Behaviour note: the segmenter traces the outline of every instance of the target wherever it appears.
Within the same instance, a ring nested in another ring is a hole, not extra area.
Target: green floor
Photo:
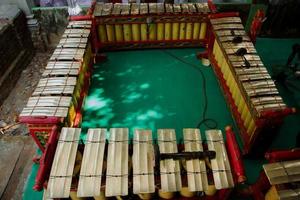
[[[198,67],[186,65],[160,50],[130,51],[108,53],[108,61],[102,64],[96,65],[92,77],[92,83],[84,107],[82,128],[84,132],[89,128],[96,127],[129,127],[131,135],[134,128],[151,128],[155,134],[157,128],[172,128],[176,129],[177,139],[181,139],[182,128],[189,127],[195,127],[201,119],[203,107],[203,94],[202,83],[199,69],[203,70],[207,83],[208,108],[207,117],[215,119],[218,123],[218,128],[223,129],[227,125],[234,125],[231,115],[227,107],[223,96],[219,88],[218,83],[211,68],[202,66],[199,61],[195,58],[195,53],[200,49],[180,49],[176,50],[167,50],[167,51],[188,62],[197,65]],[[275,66],[279,66],[285,63],[291,46],[296,40],[289,40],[259,39],[257,43],[257,49],[267,67]],[[295,115],[287,118],[278,136],[272,144],[273,148],[288,148],[295,146],[295,136],[300,130],[300,115]],[[246,172],[250,183],[255,181],[261,169],[261,164],[266,161],[260,160],[245,160],[246,168]],[[24,199],[41,199],[42,193],[32,192],[33,181],[38,167],[34,165],[26,187],[24,193]],[[293,95],[283,90],[282,92],[286,98],[286,101],[291,105],[296,105]],[[202,135],[206,129],[202,125],[201,129]]]

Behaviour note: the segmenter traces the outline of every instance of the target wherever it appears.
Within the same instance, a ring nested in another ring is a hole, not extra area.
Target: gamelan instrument
[[[96,199],[103,199],[106,197],[111,197],[130,196],[143,199],[157,199],[159,198],[170,199],[179,193],[185,197],[202,196],[205,194],[211,196],[217,191],[221,192],[233,187],[235,183],[234,179],[235,169],[231,170],[231,163],[228,157],[222,133],[220,130],[207,130],[205,133],[207,144],[204,144],[199,129],[183,129],[183,141],[182,145],[177,145],[175,129],[157,129],[157,139],[153,140],[152,130],[136,129],[133,135],[133,139],[129,139],[129,130],[126,128],[111,128],[108,133],[106,129],[102,128],[90,128],[87,133],[82,136],[80,128],[70,128],[64,127],[61,131],[58,141],[45,194],[46,198],[68,198],[93,197]],[[225,195],[221,194],[217,199],[223,199]],[[43,184],[37,180],[36,184]],[[232,152],[230,151],[229,158]]]
[[[271,185],[271,187],[267,193],[266,192],[265,199],[268,200],[296,200],[300,199],[300,160],[288,160],[290,161],[285,161],[272,163],[263,165],[263,168],[266,175]]]
[[[43,151],[53,125],[56,124],[63,123],[70,126],[74,126],[76,115],[76,111],[81,108],[81,105],[89,83],[90,66],[92,53],[90,41],[90,35],[91,21],[71,21],[64,33],[59,43],[53,53],[41,77],[26,106],[20,115],[19,120],[22,122],[27,123],[31,135],[32,135],[40,149]]]
[[[167,47],[203,46],[206,37],[207,17],[210,12],[210,10],[207,3],[166,4],[162,3],[134,3],[130,4],[122,3],[97,3],[93,14],[95,18],[101,49],[111,50],[116,49],[148,48]]]
[[[282,122],[283,117],[295,111],[294,109],[288,108],[279,94],[274,82],[271,78],[267,70],[256,51],[255,47],[246,33],[242,24],[241,19],[233,14],[217,14],[210,16],[209,30],[211,31],[208,47],[208,55],[219,81],[236,122],[240,130],[244,145],[244,153],[252,153],[258,155],[265,152],[264,148],[272,139],[277,126]]]

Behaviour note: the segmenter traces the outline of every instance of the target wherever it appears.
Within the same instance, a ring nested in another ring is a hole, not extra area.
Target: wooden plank
[[[129,15],[130,13],[130,7],[131,5],[127,3],[122,3],[121,6],[121,15]]]
[[[208,186],[208,182],[206,169],[205,162],[204,160],[194,159],[192,160],[187,160],[186,162],[188,181],[188,185],[189,191],[193,192],[196,191],[202,191],[206,190]],[[185,150],[187,152],[196,152],[203,151],[203,149],[200,130],[198,129],[183,129],[183,133]]]
[[[25,116],[45,117],[45,116],[52,117],[67,117],[68,113],[68,107],[24,107],[22,111],[20,115],[20,116],[24,117]]]
[[[57,76],[78,76],[79,72],[79,70],[77,69],[58,69],[52,70],[54,69],[48,70],[47,69],[43,72],[42,77]]]
[[[277,191],[278,195],[280,200],[299,200],[300,198],[300,188],[295,188],[297,189],[286,189]]]
[[[45,69],[46,70],[63,69],[75,69],[79,70],[81,66],[81,62],[75,61],[49,61]]]
[[[133,193],[135,194],[150,193],[154,193],[155,191],[154,178],[154,162],[155,158],[154,153],[152,142],[152,131],[150,130],[140,130],[136,129],[134,134],[133,151],[132,162],[133,160]]]
[[[102,16],[106,16],[110,15],[113,8],[113,4],[111,3],[105,3],[102,9],[102,13],[101,14]]]
[[[214,181],[216,189],[220,190],[218,189],[232,188],[234,185],[231,169],[226,150],[222,133],[220,130],[206,130],[206,135],[208,147],[209,150],[217,152],[216,153],[216,157],[215,159],[211,159],[211,163],[213,172]]]
[[[107,160],[107,166],[106,185],[106,189],[105,193],[106,197],[119,196],[126,196],[128,193],[128,128],[110,128],[110,137],[108,149]]]
[[[115,15],[117,16],[121,14],[121,3],[115,3],[113,6],[112,13],[110,14]]]
[[[235,23],[239,23],[241,24],[242,22],[240,17],[224,17],[222,18],[210,19],[210,20],[213,25],[220,24],[227,24],[227,23],[231,24]]]
[[[160,161],[161,185],[161,190],[164,192],[173,192],[178,191],[180,190],[182,186],[181,181],[180,168],[180,164],[178,160],[169,159],[165,159]],[[178,152],[177,147],[175,131],[174,129],[158,129],[158,142],[160,153],[176,153]]]
[[[87,135],[87,139],[86,139],[81,168],[79,181],[77,195],[79,197],[87,197],[100,196],[100,191],[102,175],[102,171],[104,155],[105,145],[106,129],[89,129]]]
[[[88,38],[62,38],[57,46],[57,48],[81,48],[85,49],[87,46],[88,42]]]
[[[297,182],[295,181],[300,181],[300,160],[293,160],[291,161],[279,162],[267,164],[263,165],[263,168],[268,178],[271,185],[286,183]]]
[[[150,3],[148,4],[149,8],[149,13],[152,14],[156,14],[157,12],[157,4],[155,3]]]
[[[140,4],[136,3],[132,3],[131,5],[130,14],[133,15],[138,15],[139,13],[140,8]]]
[[[32,95],[32,96],[47,95],[66,95],[70,96],[74,94],[73,93],[75,86],[48,86],[46,87],[37,87],[34,91]]]
[[[57,96],[41,96],[39,97],[30,97],[28,101],[26,106],[29,107],[69,107],[72,99],[71,97]]]
[[[52,55],[50,59],[51,61],[60,60],[64,60],[75,61],[73,60],[81,61],[83,58],[85,51],[85,49],[77,48],[56,48]]]
[[[76,77],[54,77],[50,78],[44,78],[40,79],[40,81],[38,83],[37,87],[41,87],[54,86],[64,86],[66,85],[71,86],[76,85],[77,79]]]
[[[218,25],[213,25],[213,29],[216,30],[244,30],[244,26],[241,24],[216,24]]]
[[[166,13],[173,13],[173,4],[167,4],[169,3],[165,4],[165,7]]]
[[[70,193],[72,179],[74,167],[77,151],[78,143],[80,136],[81,128],[68,128],[64,127],[61,132],[54,158],[51,170],[47,189],[49,198],[68,198]]]
[[[95,17],[103,15],[102,14],[102,12],[104,4],[103,2],[97,2],[95,6],[95,8],[93,14]]]
[[[69,29],[73,29],[77,28],[82,29],[90,29],[92,24],[92,22],[90,21],[70,21],[67,27]]]
[[[141,15],[148,14],[148,4],[146,3],[140,3],[140,13]]]

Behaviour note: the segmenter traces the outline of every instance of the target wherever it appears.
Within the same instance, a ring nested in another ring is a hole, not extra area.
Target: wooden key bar
[[[194,191],[202,191],[206,190],[208,186],[208,182],[206,169],[205,162],[204,160],[194,159],[190,160],[186,160],[186,164],[188,181],[188,185],[189,191],[193,192]],[[201,136],[200,131],[199,129],[183,129],[184,144],[185,148],[185,152],[196,152],[203,151]]]
[[[132,158],[133,166],[133,193],[136,194],[154,193],[155,191],[154,176],[154,169],[155,159],[153,147],[152,142],[152,131],[150,130],[142,130],[136,129],[134,134],[133,149],[133,154]]]
[[[220,130],[208,130],[204,133],[206,133],[207,142],[209,150],[216,151],[216,158],[211,160],[211,162],[213,173],[214,181],[216,189],[221,189],[233,187],[234,185],[231,169],[226,150],[222,133]]]
[[[167,159],[165,160],[161,160],[160,163],[161,185],[161,190],[164,192],[172,192],[179,191],[181,188],[181,184],[180,167],[179,162],[177,159],[176,161],[172,159]],[[175,130],[173,129],[158,129],[158,141],[159,149],[160,153],[176,153],[178,152],[176,143],[176,139]]]
[[[116,196],[126,196],[128,193],[128,128],[110,128],[110,136],[108,148],[107,163],[106,186],[105,193],[107,197]]]
[[[77,151],[78,143],[80,135],[81,129],[79,128],[63,128],[61,132],[56,150],[51,170],[47,189],[48,193],[48,198],[69,198],[74,167]]]
[[[83,156],[80,173],[77,195],[79,197],[96,197],[100,196],[100,191],[102,176],[103,165],[104,157],[105,143],[106,133],[106,129],[88,129]]]

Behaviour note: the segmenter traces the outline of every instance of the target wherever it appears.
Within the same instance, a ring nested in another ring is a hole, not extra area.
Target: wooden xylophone
[[[209,130],[205,131],[207,146],[203,145],[203,141],[199,129],[183,129],[183,146],[177,145],[175,131],[174,129],[158,129],[157,134],[157,141],[153,143],[152,134],[152,130],[136,129],[132,140],[129,140],[129,132],[127,128],[111,128],[108,134],[105,128],[89,129],[85,139],[81,139],[81,128],[68,128],[64,127],[60,134],[45,194],[45,198],[68,198],[93,197],[96,199],[103,199],[106,197],[113,197],[133,195],[135,198],[148,199],[155,198],[153,199],[163,198],[168,199],[175,198],[176,192],[180,192],[183,197],[194,197],[201,194],[212,195],[211,188],[223,192],[230,188],[234,187],[234,180],[231,169],[231,165],[229,161],[221,130]],[[217,199],[222,199],[227,198],[222,193]],[[109,134],[109,140],[105,139]]]
[[[255,47],[246,33],[239,17],[232,15],[226,16],[219,14],[210,16],[209,28],[211,32],[209,37],[208,52],[208,56],[219,80],[221,86],[225,94],[226,99],[231,109],[234,118],[239,127],[244,144],[244,153],[251,153],[256,151],[256,155],[265,152],[264,147],[271,141],[277,126],[281,123],[284,116],[293,112],[293,109],[287,108],[267,70],[257,53]]]
[[[20,115],[19,120],[28,125],[31,136],[32,135],[40,149],[43,151],[53,126],[54,125],[62,123],[71,127],[76,124],[75,119],[78,111],[81,107],[85,93],[89,84],[90,69],[92,52],[90,41],[90,35],[91,21],[71,21],[64,33],[59,43],[53,53],[32,95],[29,99],[27,104]]]
[[[145,48],[172,47],[203,46],[206,38],[207,17],[210,12],[210,10],[207,3],[170,4],[156,3],[142,3],[138,4],[134,3],[130,4],[120,3],[97,3],[93,15],[94,15],[98,32],[99,44],[100,48],[105,50],[120,49]]]

